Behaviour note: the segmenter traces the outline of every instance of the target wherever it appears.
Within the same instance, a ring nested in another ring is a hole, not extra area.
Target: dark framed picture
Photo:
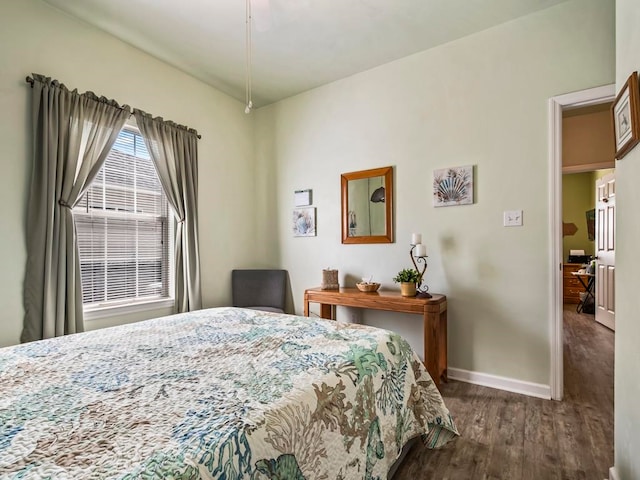
[[[637,144],[640,138],[640,124],[638,98],[638,72],[633,72],[617,96],[611,108],[613,117],[613,126],[616,152],[615,157],[618,160],[622,158]]]
[[[595,241],[595,209],[591,209],[591,210],[586,211],[586,218],[588,238],[589,241]]]

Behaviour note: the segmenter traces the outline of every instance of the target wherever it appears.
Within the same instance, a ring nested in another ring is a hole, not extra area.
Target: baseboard
[[[619,475],[618,477],[617,471],[615,467],[611,467],[609,470],[609,480],[619,480]]]
[[[540,398],[547,399],[551,399],[551,390],[549,385],[540,384],[479,372],[470,371],[462,369],[452,368],[447,369],[448,378],[464,382],[498,389]]]

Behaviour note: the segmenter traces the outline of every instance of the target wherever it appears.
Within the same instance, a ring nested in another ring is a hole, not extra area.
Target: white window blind
[[[141,135],[136,131],[125,129],[120,134],[98,175],[74,210],[82,279],[83,305],[97,307],[171,297],[170,276],[172,257],[171,237],[172,223],[167,200]]]

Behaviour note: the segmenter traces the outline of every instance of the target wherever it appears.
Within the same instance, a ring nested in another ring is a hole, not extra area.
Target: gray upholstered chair
[[[284,313],[286,297],[287,275],[287,270],[237,270],[232,270],[232,298],[233,306],[273,312]]]

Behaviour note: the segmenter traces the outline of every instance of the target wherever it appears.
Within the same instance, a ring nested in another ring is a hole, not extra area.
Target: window
[[[128,128],[121,131],[101,170],[74,210],[82,281],[82,292],[85,311],[123,304],[130,304],[172,297],[171,276],[173,224],[167,200],[141,134]]]

